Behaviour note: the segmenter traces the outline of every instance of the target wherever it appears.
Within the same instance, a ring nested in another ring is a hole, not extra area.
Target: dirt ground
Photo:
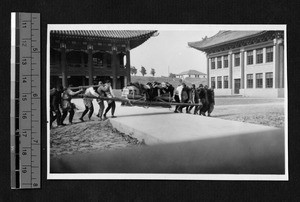
[[[234,105],[228,105],[216,106],[211,116],[217,118],[229,120],[233,120],[243,122],[258,124],[269,126],[275,126],[273,127],[283,128],[285,121],[284,108],[283,103],[274,103],[270,104],[266,103],[264,104],[256,104]]]
[[[284,98],[259,98],[237,97],[216,97],[215,101],[216,101],[215,109],[211,115],[214,117],[223,119],[239,121],[244,122],[264,125],[268,126],[272,126],[280,128],[283,128],[285,124],[285,107]]]
[[[104,121],[98,121],[94,121],[84,122],[79,122],[69,125],[62,127],[58,127],[51,129],[50,138],[50,157],[58,157],[61,155],[72,154],[80,152],[89,152],[95,150],[112,150],[121,149],[127,147],[141,146],[142,144],[138,140],[118,131],[113,128],[108,120]]]

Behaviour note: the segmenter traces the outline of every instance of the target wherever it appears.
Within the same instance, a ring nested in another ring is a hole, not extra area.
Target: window
[[[211,58],[211,69],[215,69],[215,58]]]
[[[224,56],[224,62],[223,60],[224,64],[224,68],[228,68],[228,56]]]
[[[96,66],[103,66],[103,62],[102,58],[93,58],[93,65]]]
[[[222,64],[221,57],[218,57],[217,60],[217,68],[222,68]]]
[[[273,73],[271,72],[267,73],[266,74],[266,88],[272,88],[273,86]]]
[[[211,88],[215,88],[215,77],[211,77]]]
[[[257,64],[262,63],[263,63],[263,49],[257,49],[256,52],[256,62]]]
[[[249,65],[253,64],[253,51],[247,51],[247,65]]]
[[[247,88],[253,88],[253,74],[247,74]]]
[[[234,53],[235,62],[235,66],[240,66],[240,53],[236,53],[235,55]]]
[[[261,73],[257,73],[256,76],[256,88],[262,88],[263,86],[263,74]]]
[[[223,77],[219,76],[217,78],[217,88],[220,89],[222,88],[222,78]]]
[[[228,76],[224,76],[223,80],[224,78],[224,89],[227,89],[228,87]]]
[[[269,47],[267,48],[266,49],[266,62],[273,62],[273,47]]]

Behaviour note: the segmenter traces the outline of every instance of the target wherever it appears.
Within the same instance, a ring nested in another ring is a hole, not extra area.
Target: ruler
[[[41,126],[40,105],[41,101],[40,78],[40,62],[40,14],[36,13],[12,13],[11,16],[12,21],[11,38],[12,43],[11,50],[11,188],[15,189],[34,188],[40,188],[41,164]]]

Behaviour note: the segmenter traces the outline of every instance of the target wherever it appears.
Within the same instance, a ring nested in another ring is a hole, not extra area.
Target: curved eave
[[[140,45],[146,41],[151,37],[153,36],[157,36],[158,34],[157,30],[147,32],[147,33],[130,37],[122,36],[112,37],[108,36],[104,36],[88,35],[88,33],[86,31],[82,30],[81,32],[80,30],[78,35],[73,34],[72,31],[67,31],[69,30],[63,31],[59,31],[53,30],[55,31],[51,31],[51,37],[56,37],[62,39],[70,38],[71,39],[86,39],[91,41],[96,40],[108,40],[117,42],[124,41],[129,42],[130,44],[130,49],[132,49]]]
[[[158,36],[159,33],[157,31],[153,31],[153,32],[143,36],[144,37],[141,37],[129,39],[130,43],[130,49],[133,49],[139,46],[145,42],[150,38],[153,37]]]
[[[188,46],[189,46],[198,50],[205,52],[210,49],[213,48],[224,45],[228,44],[233,43],[247,39],[253,38],[261,35],[267,32],[268,31],[264,31],[260,32],[256,34],[249,36],[243,37],[228,41],[223,42],[209,46],[204,47],[200,47],[200,48],[193,44],[198,43],[196,42],[188,42]]]

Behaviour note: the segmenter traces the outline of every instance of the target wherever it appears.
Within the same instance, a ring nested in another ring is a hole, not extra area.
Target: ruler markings
[[[40,42],[40,27],[39,14],[25,13],[15,13],[16,19],[16,26],[11,28],[16,30],[15,33],[16,40],[15,49],[15,86],[14,93],[16,98],[14,99],[15,105],[15,124],[11,124],[11,128],[15,130],[15,139],[12,139],[11,151],[15,162],[11,161],[11,165],[15,167],[12,171],[12,188],[40,188],[40,159],[40,119],[38,120],[40,113],[32,114],[40,111],[40,101],[33,101],[40,99],[40,73],[39,68],[40,70]],[[35,163],[34,170],[32,169],[33,163]]]

